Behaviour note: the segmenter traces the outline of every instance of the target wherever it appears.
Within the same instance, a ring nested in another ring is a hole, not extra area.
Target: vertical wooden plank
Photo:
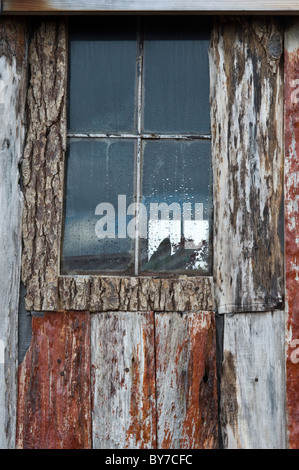
[[[86,449],[91,447],[91,415],[90,392],[90,314],[83,312],[58,312],[56,313],[47,313],[42,317],[34,317],[32,321],[32,343],[19,370],[19,389],[17,439],[17,448],[30,449]]]
[[[294,449],[299,448],[299,182],[298,178],[299,174],[299,19],[293,18],[286,29],[285,40],[285,253],[286,287],[287,341],[287,351],[286,374],[288,430],[289,447]]]
[[[26,22],[18,18],[13,19],[0,17],[0,118],[1,122],[0,131],[0,212],[1,216],[0,231],[0,297],[1,301],[0,318],[0,449],[15,448],[17,382],[17,346],[18,324],[18,310],[21,258],[21,230],[20,225],[22,205],[22,198],[19,183],[19,167],[22,156],[25,129],[24,117],[27,77],[27,55]]]
[[[220,415],[222,436],[225,448],[252,449],[282,449],[286,447],[285,387],[285,343],[284,339],[285,323],[285,315],[283,311],[237,314],[233,316],[225,316],[223,361],[221,383],[221,408]]]
[[[63,204],[64,154],[66,143],[66,105],[67,42],[65,20],[60,18],[55,19],[42,19],[32,23],[32,34],[29,51],[30,79],[27,101],[28,115],[28,127],[22,168],[24,201],[23,228],[22,280],[27,290],[26,301],[26,309],[38,311],[58,311],[58,273]]]
[[[156,330],[156,371],[157,403],[157,447],[164,449],[206,449],[217,448],[218,442],[218,414],[216,372],[216,346],[215,321],[214,314],[210,312],[201,312],[197,313],[174,313],[156,314],[155,326]]]
[[[153,312],[148,313],[124,312],[110,312],[99,314],[93,314],[91,320],[92,406],[93,448],[122,449],[155,448],[156,444],[155,384],[154,318]]]
[[[212,148],[214,179],[214,270],[216,307],[220,313],[265,311],[283,307],[284,283],[283,236],[283,220],[282,216],[283,199],[283,112],[282,29],[277,21],[270,17],[225,17],[217,19],[212,35],[210,53]]]

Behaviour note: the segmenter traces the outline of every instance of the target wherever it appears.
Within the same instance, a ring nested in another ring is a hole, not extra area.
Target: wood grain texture
[[[18,312],[21,260],[21,225],[22,197],[19,185],[19,166],[21,161],[24,142],[25,128],[25,104],[27,77],[27,29],[26,22],[19,18],[0,18],[0,117],[1,121],[0,132],[0,212],[1,216],[0,231],[0,297],[1,301],[0,318],[0,449],[13,449],[15,445],[16,417],[17,383],[17,364]]]
[[[104,0],[80,0],[82,1],[71,0],[4,0],[4,12],[8,14],[12,13],[33,12],[49,12],[58,11],[62,12],[81,11],[134,11],[138,10],[145,11],[187,11],[220,12],[234,12],[243,13],[247,11],[254,12],[265,12],[269,11],[289,13],[299,11],[298,2],[295,0],[259,0],[244,1],[232,0],[214,0],[207,2],[203,0]]]
[[[298,19],[292,19],[286,29],[285,38],[285,259],[286,281],[286,303],[287,325],[286,337],[287,341],[286,375],[288,430],[288,446],[293,449],[299,449],[299,182],[298,178],[299,172],[299,23]]]
[[[23,177],[24,208],[23,219],[23,238],[22,279],[27,289],[26,304],[27,310],[47,311],[58,310],[58,278],[59,256],[63,203],[65,132],[66,48],[66,30],[64,20],[55,20],[37,21],[33,27],[33,31],[29,54],[30,72],[30,80],[27,103],[28,111],[28,129],[22,169]]]
[[[215,321],[214,314],[207,312],[182,314],[176,313],[157,314],[155,320],[156,342],[156,376],[157,398],[157,447],[164,449],[207,449],[218,448],[218,410],[216,380],[216,370]]]
[[[23,362],[19,368],[19,389],[17,439],[17,448],[28,449],[86,449],[91,447],[91,414],[90,391],[90,317],[87,313],[69,312],[51,312],[42,317],[35,317],[32,321],[32,342]]]
[[[59,309],[87,310],[91,312],[114,311],[191,311],[212,310],[214,306],[213,289],[213,279],[209,277],[186,277],[179,279],[168,279],[133,277],[117,277],[83,276],[77,277],[59,276]]]
[[[285,313],[281,311],[270,312],[239,314],[230,317],[225,314],[223,360],[220,386],[221,390],[220,415],[222,437],[225,449],[286,449],[285,383]]]
[[[154,320],[154,313],[110,312],[92,315],[91,322],[92,408],[93,449],[116,449],[155,448],[156,444],[155,382]]]
[[[210,54],[211,98],[212,155],[214,179],[214,261],[215,301],[219,313],[264,311],[283,308],[284,287],[283,230],[283,78],[281,58],[283,34],[278,22],[270,17],[238,17],[217,18],[212,36]]]

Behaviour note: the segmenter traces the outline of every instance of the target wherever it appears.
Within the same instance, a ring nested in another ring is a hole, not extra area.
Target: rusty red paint
[[[288,444],[291,449],[299,448],[299,362],[294,361],[294,348],[299,337],[299,219],[298,215],[299,193],[298,189],[299,161],[299,102],[296,102],[299,96],[297,92],[299,85],[294,81],[299,79],[299,40],[297,48],[291,47],[285,50],[285,255],[286,289],[287,335],[286,380],[286,387],[287,395],[286,399],[288,422]],[[297,27],[297,36],[298,38],[299,27]]]
[[[169,449],[175,448],[188,449],[207,449],[218,448],[218,417],[216,367],[215,318],[213,312],[198,312],[200,313],[168,314],[157,314],[155,323],[156,335],[156,376],[158,448]]]
[[[20,13],[39,12],[44,13],[57,11],[62,10],[63,12],[63,8],[56,7],[50,2],[52,1],[40,0],[4,0],[3,13]]]
[[[91,417],[90,394],[90,314],[82,312],[58,312],[47,313],[42,317],[33,317],[32,322],[32,342],[23,362],[19,368],[19,388],[17,430],[17,448],[30,449],[78,449],[91,447]]]
[[[132,437],[138,442],[141,449],[148,447],[149,443],[151,448],[156,448],[156,410],[152,403],[152,399],[155,395],[156,384],[155,383],[155,354],[152,354],[154,342],[154,312],[150,312],[146,324],[143,328],[142,334],[144,347],[143,351],[137,351],[137,355],[144,355],[145,360],[142,370],[140,370],[140,358],[137,356],[132,365],[132,385],[130,407],[130,425],[126,433],[127,448]],[[152,420],[147,419],[151,414]]]

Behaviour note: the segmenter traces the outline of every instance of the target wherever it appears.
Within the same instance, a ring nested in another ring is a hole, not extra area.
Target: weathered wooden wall
[[[142,281],[78,278],[74,284],[68,277],[58,279],[59,242],[62,211],[63,157],[65,138],[66,29],[63,19],[34,22],[29,58],[31,75],[28,93],[28,127],[23,168],[24,196],[24,232],[23,279],[28,288],[27,309],[54,310],[58,306],[68,311],[51,312],[33,320],[32,343],[19,369],[19,386],[17,448],[213,448],[217,447],[216,340],[214,306],[210,277],[197,291],[193,280],[181,282],[146,279]],[[287,383],[288,445],[298,448],[298,366],[296,349],[298,336],[298,176],[296,108],[292,100],[296,96],[298,60],[297,25],[287,30],[285,60],[286,94],[285,161],[286,311],[282,310],[284,293],[283,248],[283,78],[282,59],[283,29],[275,19],[263,18],[225,18],[216,20],[211,45],[211,91],[215,202],[214,253],[216,306],[224,318],[223,358],[220,389],[220,414],[222,437],[225,448],[282,448],[286,446],[285,383]],[[0,176],[1,180],[0,205],[4,223],[0,227],[2,300],[0,343],[1,402],[0,411],[0,445],[14,448],[16,415],[17,312],[20,265],[20,228],[21,198],[18,183],[18,166],[24,138],[24,113],[26,74],[25,25],[19,20],[7,20],[1,28],[0,56],[4,69],[15,76],[6,89],[5,100],[11,114],[0,131]],[[285,322],[287,314],[287,362],[285,382]]]
[[[286,448],[285,407],[285,354],[284,343],[285,329],[283,305],[284,295],[283,164],[283,28],[278,20],[270,17],[216,18],[210,49],[212,144],[214,179],[214,273],[216,310],[224,316],[223,357],[220,374],[220,417],[222,440],[225,448]]]
[[[299,177],[299,58],[299,19],[292,19],[287,26],[285,36],[285,241],[286,253],[285,260],[286,282],[286,303],[287,325],[286,331],[287,349],[286,376],[287,398],[288,433],[289,448],[299,448]]]
[[[14,448],[15,444],[16,416],[17,390],[17,364],[18,310],[20,275],[21,241],[21,225],[22,197],[19,185],[19,166],[22,158],[25,127],[24,128],[27,76],[27,55],[26,22],[17,18],[0,18],[0,116],[1,120],[0,133],[0,213],[1,217],[0,230],[0,297],[1,301],[0,316],[0,448]]]
[[[70,448],[125,449],[218,448],[218,424],[216,374],[215,318],[211,312],[189,313],[160,313],[112,312],[93,314],[86,312],[51,312],[42,317],[33,318],[33,333],[31,345],[19,370],[19,385],[17,447],[21,449]]]

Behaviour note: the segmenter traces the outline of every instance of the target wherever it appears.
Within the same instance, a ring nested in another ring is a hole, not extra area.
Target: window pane
[[[147,207],[148,221],[148,231],[147,238],[143,238],[141,244],[141,271],[156,272],[181,272],[192,271],[196,274],[209,273],[211,268],[210,251],[210,213],[212,204],[211,197],[211,180],[210,141],[170,141],[148,141],[143,148],[142,202]],[[161,202],[166,204],[161,206]]]
[[[176,18],[172,17],[165,19],[153,19],[146,22],[144,46],[144,131],[152,133],[195,133],[210,134],[209,97],[209,69],[208,58],[209,36],[209,19],[184,17]]]
[[[91,18],[83,19],[70,19],[69,84],[69,131],[74,132],[100,132],[104,133],[131,132],[135,131],[135,100],[137,39],[136,19],[129,18],[125,21],[121,21],[116,17]]]
[[[133,203],[134,173],[134,161],[135,145],[134,141],[128,140],[70,139],[67,158],[66,194],[65,201],[65,221],[63,245],[62,268],[62,274],[76,274],[94,272],[130,272],[133,262],[133,243],[130,237],[120,238],[118,236],[125,228],[127,221],[118,217],[117,211],[118,203],[118,195],[123,195],[122,202]]]

